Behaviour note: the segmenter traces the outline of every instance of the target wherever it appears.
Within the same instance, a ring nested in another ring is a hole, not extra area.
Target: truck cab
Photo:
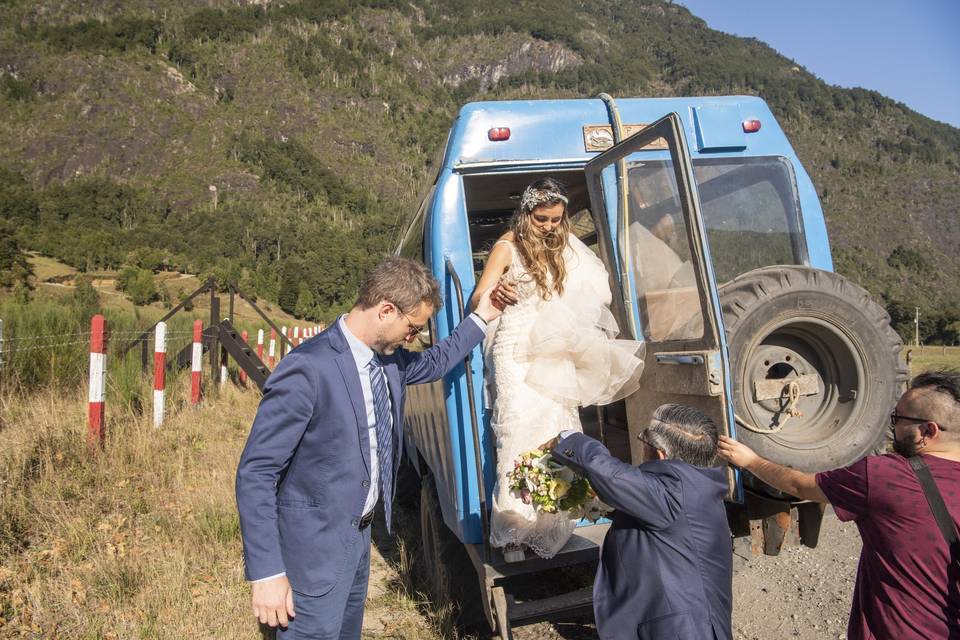
[[[567,184],[574,233],[601,257],[610,276],[614,313],[623,336],[644,342],[645,362],[638,392],[612,405],[580,408],[584,432],[603,441],[615,456],[632,463],[641,461],[637,434],[645,428],[655,407],[670,402],[695,406],[711,416],[723,432],[747,443],[767,458],[811,472],[848,464],[885,445],[887,415],[905,381],[898,340],[883,309],[862,289],[833,272],[827,229],[815,188],[767,105],[760,98],[744,96],[615,100],[604,94],[595,99],[480,102],[464,105],[453,124],[431,185],[398,241],[396,254],[425,262],[439,280],[446,301],[419,339],[425,347],[448,335],[461,319],[492,244],[504,231],[526,185],[548,175]],[[494,485],[495,450],[483,388],[483,353],[479,346],[462,365],[438,382],[409,389],[405,427],[410,479],[419,480],[424,561],[434,595],[455,594],[462,612],[475,607],[505,639],[514,625],[590,609],[590,589],[565,590],[561,584],[541,598],[521,600],[510,591],[511,579],[567,566],[594,563],[608,524],[581,522],[573,538],[555,558],[508,563],[487,543],[490,499]],[[816,545],[823,506],[798,501],[730,468],[728,510],[732,539],[742,538],[754,552],[777,553],[785,543]]]

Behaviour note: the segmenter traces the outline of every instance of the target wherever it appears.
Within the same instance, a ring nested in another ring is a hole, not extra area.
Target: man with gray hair
[[[600,443],[580,433],[562,432],[551,452],[554,458],[588,479],[601,500],[614,508],[612,523],[604,541],[594,587],[594,611],[599,636],[605,640],[634,639],[728,640],[731,636],[732,578],[731,543],[724,502],[728,486],[725,470],[715,465],[718,429],[710,418],[693,407],[668,404],[658,407],[648,427],[637,435],[643,444],[642,464],[635,467],[616,458]]]

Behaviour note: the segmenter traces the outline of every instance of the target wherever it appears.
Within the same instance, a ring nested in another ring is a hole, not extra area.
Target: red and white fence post
[[[241,366],[239,369],[239,380],[241,384],[246,384],[247,376],[245,371]],[[248,342],[248,331],[245,330],[241,332],[241,338],[245,346]]]
[[[163,424],[164,417],[165,389],[165,357],[166,347],[165,343],[166,331],[166,326],[165,322],[160,322],[156,325],[155,332],[154,371],[154,402],[153,423],[156,428]]]
[[[269,366],[271,370],[275,367],[276,359],[275,360],[276,342],[276,330],[271,327],[271,332],[269,346]]]
[[[264,330],[259,328],[257,338],[257,351],[256,351],[258,359],[263,362],[264,336]]]
[[[105,331],[106,325],[104,315],[97,314],[91,318],[91,335],[88,400],[88,444],[102,446],[105,438],[105,408],[104,404],[105,394]]]
[[[220,368],[219,383],[221,387],[225,386],[229,378],[228,371],[228,352],[221,341],[220,362]],[[228,318],[224,318],[224,320],[228,320]]]
[[[293,328],[293,337],[292,341],[294,348],[300,344],[300,328],[301,327],[297,326]]]
[[[279,359],[283,359],[287,352],[288,348],[286,343],[287,343],[288,330],[286,326],[281,326],[281,334],[284,339],[280,341],[279,348]]]
[[[193,332],[192,355],[191,382],[191,403],[195,406],[199,406],[201,399],[202,353],[202,344],[203,322],[199,319],[194,322]]]

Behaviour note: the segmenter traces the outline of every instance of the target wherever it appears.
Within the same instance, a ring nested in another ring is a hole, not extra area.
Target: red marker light
[[[511,134],[509,127],[495,127],[488,130],[488,139],[491,141],[504,141],[509,139]]]
[[[761,121],[756,119],[749,120],[742,121],[742,128],[745,133],[753,133],[759,131],[761,128]]]

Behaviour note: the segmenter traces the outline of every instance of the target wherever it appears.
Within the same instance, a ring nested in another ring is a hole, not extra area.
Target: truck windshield
[[[789,160],[781,157],[694,159],[693,166],[717,282],[721,284],[755,268],[780,264],[804,264],[807,258],[794,175]],[[679,205],[673,185],[672,168],[668,161],[633,162],[629,168],[630,199],[629,208],[631,241],[635,243],[650,234],[657,237],[674,228],[683,229]],[[680,260],[687,260],[688,256],[680,255]]]

